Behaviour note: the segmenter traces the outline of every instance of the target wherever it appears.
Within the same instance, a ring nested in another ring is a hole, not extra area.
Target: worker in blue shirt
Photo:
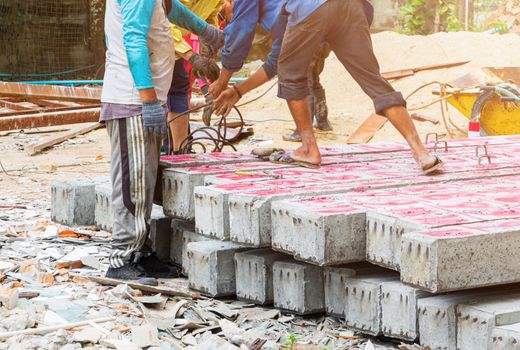
[[[290,154],[278,154],[272,156],[272,162],[289,163],[310,167],[317,167],[321,162],[321,155],[316,142],[306,98],[310,94],[307,82],[307,71],[313,55],[322,43],[327,42],[336,56],[368,96],[372,98],[376,113],[387,117],[403,136],[410,146],[414,158],[424,173],[429,174],[438,171],[443,164],[440,159],[431,155],[421,142],[416,129],[406,108],[406,102],[401,93],[395,91],[389,83],[381,76],[378,62],[373,51],[369,27],[373,12],[370,5],[364,0],[308,0],[304,1],[286,0],[282,6],[281,18],[286,18],[283,42],[278,61],[278,96],[287,100],[289,108],[302,139],[302,145]],[[224,92],[215,101],[215,113],[226,115],[243,94],[266,82],[268,77],[259,70],[244,83],[238,84]]]
[[[275,37],[271,51],[262,67],[268,79],[277,75],[277,63],[282,41],[284,26],[284,22],[278,19],[282,6],[286,0],[239,0],[234,3],[233,17],[224,30],[226,35],[225,44],[221,52],[222,70],[219,78],[210,85],[209,94],[210,98],[218,96],[226,89],[233,74],[241,69],[252,45],[258,23]],[[328,111],[326,103],[325,91],[319,82],[319,76],[323,69],[325,59],[328,55],[328,49],[325,44],[321,49],[316,51],[309,73],[308,81],[311,91],[308,100],[309,106],[312,110],[316,128],[325,131],[333,130],[328,118]],[[284,135],[284,140],[297,142],[301,140],[297,129],[293,134]],[[203,120],[209,126],[212,109],[208,107],[204,112]]]
[[[146,244],[158,169],[160,148],[167,129],[165,105],[174,67],[174,43],[169,20],[197,34],[205,45],[217,51],[223,44],[223,33],[197,17],[176,0],[106,0],[105,27],[107,49],[100,121],[106,123],[111,145],[111,161],[112,203],[114,215],[112,238],[112,249],[109,259],[109,268],[105,276],[123,280],[131,280],[143,277],[158,277],[176,275],[167,265],[162,263]]]

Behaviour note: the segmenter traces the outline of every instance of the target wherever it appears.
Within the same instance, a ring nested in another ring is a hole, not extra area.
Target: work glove
[[[166,135],[167,131],[166,112],[159,100],[148,102],[144,102],[142,106],[142,114],[144,127],[151,133],[155,135],[163,137]]]
[[[188,61],[192,68],[193,74],[199,79],[206,79],[210,81],[214,81],[218,79],[220,74],[220,67],[216,64],[214,60],[207,58],[202,57],[199,55],[194,53]]]
[[[202,115],[202,119],[205,126],[210,126],[211,122],[211,118],[214,111],[214,108],[213,103],[214,99],[212,95],[210,94],[209,93],[209,87],[206,85],[201,89],[205,97],[205,104],[212,103],[208,106],[204,107]]]
[[[207,25],[204,31],[199,37],[202,44],[205,45],[209,52],[209,57],[214,57],[218,51],[224,46],[225,39],[225,35],[223,31],[216,28],[210,25]]]

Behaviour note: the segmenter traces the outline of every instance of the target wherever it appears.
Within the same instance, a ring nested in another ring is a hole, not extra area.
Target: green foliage
[[[497,20],[492,21],[488,26],[491,27],[493,33],[497,33],[501,34],[508,33],[510,29],[510,25],[507,23],[503,21]]]
[[[400,7],[400,32],[408,35],[419,34],[424,35],[439,31],[456,31],[461,30],[462,26],[456,15],[456,11],[455,0],[409,0],[408,3]]]
[[[290,345],[294,345],[296,342],[300,337],[296,335],[292,334],[288,336],[288,343],[289,341]]]

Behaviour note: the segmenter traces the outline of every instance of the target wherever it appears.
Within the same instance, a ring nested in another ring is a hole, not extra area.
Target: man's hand
[[[225,35],[223,31],[214,27],[208,24],[203,33],[199,37],[202,44],[206,46],[209,51],[209,56],[214,57],[218,51],[224,46],[225,39]]]
[[[210,81],[214,81],[218,79],[220,75],[220,69],[216,63],[211,59],[205,58],[195,53],[191,55],[188,61],[192,67],[193,73],[197,78],[202,79],[206,79]]]
[[[209,94],[214,97],[218,98],[221,94],[227,87],[228,83],[219,78],[211,83],[209,87]]]
[[[234,88],[229,88],[220,94],[220,95],[214,102],[214,111],[216,115],[223,116],[227,116],[230,112],[235,104],[240,100],[240,98]]]
[[[155,135],[164,137],[166,135],[167,131],[166,112],[159,100],[155,100],[150,102],[143,102],[142,109],[142,114],[144,127],[151,133]]]

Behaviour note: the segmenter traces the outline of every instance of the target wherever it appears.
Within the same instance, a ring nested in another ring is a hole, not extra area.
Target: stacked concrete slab
[[[289,256],[275,252],[269,249],[257,249],[235,254],[235,262],[237,297],[241,300],[254,303],[260,305],[270,305],[274,303],[273,269],[274,264],[278,261],[290,260]]]
[[[518,341],[520,296],[514,286],[497,297],[497,290],[476,288],[520,282],[520,208],[520,155],[519,136],[466,140],[450,140],[446,151],[443,144],[429,144],[446,163],[444,172],[434,177],[422,176],[405,145],[401,142],[324,148],[324,163],[320,169],[305,169],[259,161],[249,155],[238,154],[173,156],[163,159],[163,202],[166,215],[181,219],[173,221],[168,253],[172,261],[185,267],[191,287],[210,296],[234,296],[246,301],[276,307],[297,314],[324,313],[345,319],[346,325],[359,332],[420,342],[434,349],[515,349]],[[485,144],[492,163],[480,165],[476,153],[486,152]],[[351,263],[365,261],[375,264],[364,269]]]

